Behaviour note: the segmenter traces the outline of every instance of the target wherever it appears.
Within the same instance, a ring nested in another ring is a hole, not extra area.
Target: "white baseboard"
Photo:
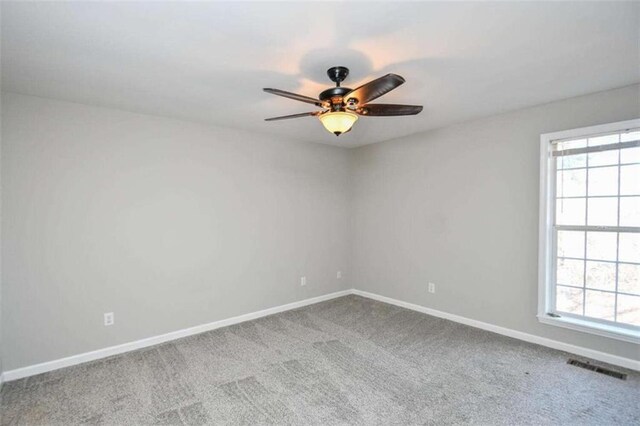
[[[302,307],[343,296],[353,294],[449,320],[528,342],[575,354],[622,367],[640,371],[640,361],[630,359],[522,332],[448,313],[364,291],[354,289],[350,289],[287,304],[218,321],[118,345],[12,370],[6,371],[0,375],[0,386],[6,382],[95,360],[163,343],[169,341],[232,325],[270,315]]]
[[[524,341],[582,356],[615,365],[634,370],[640,371],[640,361],[622,357],[586,348],[550,339],[518,331],[495,325],[440,311],[414,304],[368,292],[354,289],[351,293],[364,297],[405,308],[448,320],[489,331]]]
[[[67,357],[12,370],[6,371],[2,374],[3,381],[10,381],[91,361],[163,343],[169,341],[232,325],[270,315],[294,309],[351,294],[353,290],[344,290],[275,307],[201,325],[127,343]]]

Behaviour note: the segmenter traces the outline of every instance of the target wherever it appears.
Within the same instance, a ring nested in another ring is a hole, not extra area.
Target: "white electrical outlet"
[[[342,279],[342,273],[341,271],[337,271],[337,279]]]
[[[114,324],[114,313],[112,312],[108,312],[110,313],[104,313],[104,324],[105,326],[109,326]]]
[[[434,293],[436,292],[435,283],[429,282],[428,285],[428,292],[430,293]]]
[[[306,286],[307,282],[306,280],[306,276],[302,276],[301,278],[300,276],[300,286]]]

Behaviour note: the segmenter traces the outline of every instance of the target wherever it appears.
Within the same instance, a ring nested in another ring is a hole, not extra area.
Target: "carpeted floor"
[[[356,296],[345,297],[103,360],[6,383],[1,393],[2,425],[25,424],[187,424],[191,425],[210,424],[439,424],[580,424],[607,425],[640,424],[640,374],[617,368],[631,375],[624,381],[566,364],[567,354]]]

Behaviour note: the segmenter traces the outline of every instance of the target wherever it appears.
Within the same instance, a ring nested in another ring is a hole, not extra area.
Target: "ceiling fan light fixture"
[[[358,116],[354,113],[343,111],[336,111],[332,112],[327,112],[319,116],[319,118],[325,128],[330,132],[338,136],[349,131],[357,120]]]

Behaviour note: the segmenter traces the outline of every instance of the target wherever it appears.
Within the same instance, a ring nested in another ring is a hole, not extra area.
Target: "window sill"
[[[566,317],[558,318],[551,317],[544,315],[538,315],[538,320],[542,323],[561,327],[601,336],[632,343],[640,343],[640,333],[626,328],[612,326],[575,318]]]

